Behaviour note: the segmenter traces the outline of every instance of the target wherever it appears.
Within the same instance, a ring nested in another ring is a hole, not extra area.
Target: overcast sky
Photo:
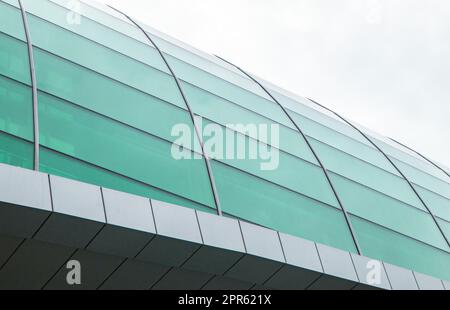
[[[384,135],[392,137],[414,148],[429,157],[450,166],[450,1],[444,0],[228,0],[99,0],[110,4],[149,25],[209,53],[216,54],[242,67],[248,71],[289,90],[316,100],[343,115]]]

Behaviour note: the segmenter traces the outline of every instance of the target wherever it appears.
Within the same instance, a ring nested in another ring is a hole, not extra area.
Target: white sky
[[[157,29],[207,52],[218,55],[271,82],[296,93],[316,100],[352,120],[414,148],[426,156],[450,166],[450,1],[444,0],[174,0],[99,0],[113,6]]]

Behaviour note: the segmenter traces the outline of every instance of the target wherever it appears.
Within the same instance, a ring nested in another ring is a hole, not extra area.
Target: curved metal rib
[[[279,106],[295,127],[301,135],[305,141],[322,169],[329,184],[342,210],[357,251],[359,255],[362,255],[362,252],[355,234],[347,212],[343,204],[340,199],[338,194],[331,181],[331,179],[326,169],[317,154],[312,147],[312,146],[306,136],[287,111],[281,103],[257,80],[255,78],[239,67],[216,55],[220,59],[235,67],[260,87],[266,93],[270,96],[275,103]]]
[[[410,181],[394,163],[384,151],[361,130],[356,126],[337,113],[328,108],[309,98],[307,99],[332,113],[341,119],[346,123],[357,131],[383,155],[400,175],[405,179],[408,184],[418,198],[431,216],[447,244],[450,248],[450,244],[443,230],[440,226],[434,215],[418,193]]]
[[[33,114],[34,138],[34,157],[33,166],[35,171],[39,171],[40,158],[39,155],[39,144],[40,146],[39,137],[39,125],[38,102],[37,83],[35,71],[35,67],[33,51],[33,47],[29,31],[29,28],[25,10],[21,0],[18,1],[21,11],[25,34],[27,42],[29,60],[30,68],[30,72],[32,87]]]
[[[438,169],[442,171],[443,173],[449,177],[450,177],[450,174],[447,172],[442,168],[438,165],[420,153],[416,151],[402,143],[392,138],[389,138],[389,139],[402,146],[415,153],[434,166]]]
[[[218,194],[209,158],[204,149],[204,144],[200,130],[195,119],[195,114],[191,108],[182,88],[179,79],[178,79],[163,53],[150,36],[139,24],[126,14],[118,10],[113,7],[108,5],[112,9],[121,14],[125,17],[132,23],[140,30],[141,30],[146,37],[149,41],[155,48],[164,62],[170,72],[176,83],[178,89],[188,110],[195,129],[196,135],[200,144],[202,153],[206,166],[215,203],[218,216],[222,216],[222,211]]]

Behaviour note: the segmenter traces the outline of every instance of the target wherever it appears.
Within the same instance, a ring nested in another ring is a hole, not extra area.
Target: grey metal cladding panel
[[[412,271],[396,266],[386,263],[384,263],[385,268],[390,282],[393,290],[418,290],[418,287]]]
[[[156,228],[158,235],[161,235],[169,237],[192,242],[202,244],[202,239],[195,210],[181,207],[158,201],[154,200],[151,200],[155,221]]]
[[[41,242],[34,240],[27,240],[13,256],[0,272],[0,289],[41,289],[45,284],[58,270],[67,260],[73,252],[73,249]]]
[[[328,246],[320,244],[317,244],[317,247],[324,271],[326,274],[337,277],[357,282],[358,281],[358,277],[355,269],[349,252],[344,251]]]
[[[50,180],[53,202],[53,208],[54,212],[90,220],[105,223],[105,215],[100,187],[95,186],[55,176],[50,176]]]
[[[415,278],[419,287],[420,290],[443,290],[445,289],[441,280],[438,279],[431,276],[416,272],[414,272]]]
[[[214,275],[176,268],[172,268],[154,287],[153,285],[152,290],[198,290],[202,288]]]
[[[443,284],[445,289],[448,290],[450,290],[450,282],[446,281],[442,281]]]
[[[266,228],[244,222],[240,222],[241,227],[245,245],[246,247],[247,253],[253,255],[267,259],[284,263],[285,261],[279,237],[277,232]]]
[[[41,173],[4,164],[0,164],[0,201],[10,204],[34,208],[50,212],[52,209],[48,179],[48,175]]]
[[[2,234],[27,238],[32,237],[36,231],[42,224],[49,215],[52,210],[48,175],[28,170],[0,164],[0,233]]]
[[[107,224],[123,227],[150,233],[156,233],[150,201],[148,198],[141,197],[104,188],[102,189],[106,215]]]
[[[77,260],[81,266],[81,285],[69,285],[67,282],[67,275],[70,270],[68,270],[65,263],[51,280],[45,287],[46,290],[90,290],[97,289],[112,273],[123,261],[123,259],[117,257],[99,254],[84,250],[79,250],[68,260]]]
[[[115,271],[111,276],[100,288],[103,290],[148,290],[165,274],[169,271],[170,267],[163,266],[158,264],[154,264],[137,260],[132,260],[128,260]]]
[[[197,211],[198,219],[205,246],[206,245],[223,249],[245,253],[245,247],[238,221],[237,220]]]
[[[89,245],[88,249],[100,253],[125,257],[135,257],[150,241],[153,238],[156,231],[151,207],[149,199],[115,191],[107,189],[102,189],[105,206],[107,224]]]
[[[319,272],[323,272],[322,266],[320,260],[315,243],[311,241],[300,238],[282,233],[279,233],[281,242],[283,248],[287,263],[294,266],[305,268],[310,270]]]
[[[245,253],[245,247],[238,221],[231,219],[201,212],[197,212],[200,227],[205,245],[200,248],[183,266],[183,268],[212,274],[221,275],[231,268]]]
[[[354,254],[351,254],[360,282],[364,284],[377,287],[383,289],[390,290],[391,288],[383,263],[380,261]]]

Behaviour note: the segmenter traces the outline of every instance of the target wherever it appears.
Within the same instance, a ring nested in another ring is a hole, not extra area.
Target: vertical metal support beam
[[[357,251],[359,255],[363,255],[350,220],[347,211],[344,206],[340,199],[338,194],[332,183],[331,179],[327,171],[319,157],[315,151],[304,133],[284,107],[261,83],[252,76],[245,71],[239,67],[216,55],[216,57],[222,60],[235,67],[260,87],[266,94],[270,96],[274,102],[278,105],[289,119],[306,142],[312,153],[322,169],[325,176],[343,212],[345,220],[348,226],[350,233],[355,245]]]
[[[450,244],[447,238],[434,215],[421,197],[416,190],[412,184],[409,180],[382,149],[360,129],[352,123],[341,116],[337,113],[313,100],[309,98],[307,99],[337,116],[337,117],[341,119],[346,123],[357,131],[370,143],[386,158],[393,167],[401,176],[408,184],[412,190],[421,202],[431,216],[437,227],[447,244],[450,249]]]
[[[29,62],[30,68],[30,72],[32,87],[33,116],[34,132],[34,157],[33,166],[35,171],[39,171],[39,165],[40,161],[39,152],[39,144],[40,146],[39,137],[39,125],[38,102],[37,81],[36,79],[34,57],[33,52],[33,47],[30,35],[26,12],[23,5],[21,0],[18,0],[21,11],[24,28],[28,49]]]
[[[125,17],[132,23],[140,30],[141,30],[146,37],[149,41],[155,48],[164,62],[166,66],[170,72],[176,83],[178,89],[189,112],[196,134],[198,140],[200,144],[202,153],[205,163],[216,207],[217,213],[220,216],[222,216],[222,211],[215,181],[213,174],[209,156],[205,151],[203,139],[199,128],[195,119],[195,114],[191,108],[186,96],[183,90],[180,82],[163,53],[150,36],[139,24],[130,17],[124,13],[118,10],[111,6],[108,6],[112,9],[121,14]]]
[[[392,138],[389,138],[389,139],[402,146],[415,153],[421,157],[426,161],[430,163],[430,164],[434,166],[438,169],[442,171],[443,173],[449,177],[450,177],[450,174],[447,172],[441,167],[426,157],[420,153],[416,151],[402,143]]]

